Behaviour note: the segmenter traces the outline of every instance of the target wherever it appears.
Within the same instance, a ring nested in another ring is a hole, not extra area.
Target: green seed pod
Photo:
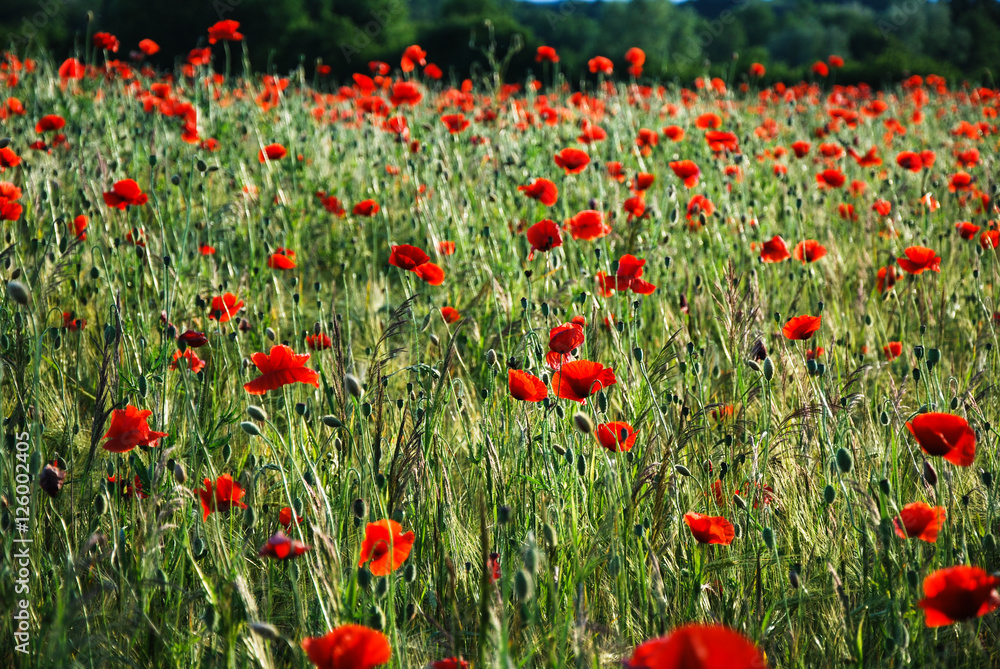
[[[774,548],[774,535],[773,531],[769,526],[763,529],[762,535],[764,542],[768,549],[773,550]]]
[[[774,375],[774,369],[773,364],[770,357],[766,357],[763,362],[763,372],[765,379],[769,382],[771,381]]]
[[[239,424],[241,428],[248,436],[256,437],[261,435],[260,431],[256,424],[248,421],[244,421]]]
[[[686,477],[690,477],[691,473],[689,469],[684,465],[676,464],[674,467],[675,471],[682,476]]]
[[[266,421],[268,418],[266,411],[261,407],[254,405],[249,405],[247,408],[247,413],[251,419],[259,421]]]
[[[326,415],[321,418],[324,425],[330,428],[338,428],[343,427],[343,423],[339,419],[332,415]]]
[[[581,453],[577,459],[577,469],[578,473],[581,477],[586,475],[586,461],[583,455]]]
[[[192,543],[192,552],[196,558],[200,557],[206,552],[206,547],[202,538],[196,536]]]
[[[528,601],[533,597],[534,591],[534,585],[532,576],[526,570],[522,569],[515,574],[514,583],[515,596],[521,601]]]
[[[303,480],[307,485],[312,486],[316,486],[316,480],[312,470],[306,470],[303,474]]]
[[[853,468],[853,456],[846,448],[839,448],[836,452],[836,460],[838,468],[842,473],[847,474],[851,472]]]
[[[835,488],[831,485],[826,485],[824,488],[823,495],[825,503],[829,505],[835,501],[836,496],[836,492]]]
[[[412,583],[416,580],[417,571],[415,565],[411,562],[406,565],[404,569],[404,579],[406,583]]]
[[[642,348],[636,346],[633,350],[633,356],[636,361],[640,363],[644,361],[643,360],[644,354]]]

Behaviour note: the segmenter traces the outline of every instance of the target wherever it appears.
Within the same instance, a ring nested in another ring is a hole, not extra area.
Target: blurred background
[[[555,46],[560,56],[559,69],[573,81],[590,76],[585,63],[596,54],[613,58],[623,74],[622,55],[633,45],[646,50],[645,77],[684,80],[704,74],[707,60],[713,75],[741,72],[754,60],[768,66],[766,80],[808,78],[810,64],[831,54],[841,55],[848,64],[836,73],[836,82],[890,83],[908,74],[936,73],[953,80],[966,78],[991,86],[1000,67],[1000,4],[994,0],[690,0],[682,3],[665,0],[531,2],[518,0],[14,0],[0,1],[0,41],[22,55],[48,50],[56,59],[82,53],[91,33],[103,30],[117,35],[122,45],[118,57],[126,60],[141,38],[151,38],[162,46],[157,65],[166,66],[206,42],[206,28],[222,18],[240,21],[253,69],[285,72],[304,61],[309,73],[319,57],[338,79],[366,69],[369,60],[396,62],[405,45],[420,44],[448,78],[460,79],[491,68],[491,51],[508,81],[521,80],[530,71],[542,75],[534,57],[537,45]]]

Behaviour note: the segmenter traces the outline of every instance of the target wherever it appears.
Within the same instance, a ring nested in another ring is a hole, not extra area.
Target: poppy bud
[[[831,485],[826,485],[823,492],[824,500],[828,505],[832,504],[835,500],[836,496],[836,492],[835,488]]]
[[[306,416],[308,412],[308,408],[306,404],[302,402],[298,402],[295,406],[295,412],[300,416]]]
[[[171,183],[175,186],[179,186],[181,182],[181,180],[180,175],[176,174],[173,174],[170,179]]]
[[[13,301],[23,306],[27,306],[31,301],[31,297],[30,292],[26,285],[18,281],[9,281],[7,284],[7,294]]]
[[[880,419],[879,417],[880,423],[884,426],[888,426],[889,422],[889,417],[886,411],[882,411],[880,414]]]
[[[486,359],[487,365],[491,367],[495,365],[497,361],[497,355],[494,349],[490,348],[486,353]]]
[[[384,597],[388,590],[388,580],[385,578],[380,578],[376,581],[375,594],[378,597]]]
[[[265,410],[261,407],[253,405],[249,405],[247,408],[247,414],[253,419],[259,421],[266,421],[268,418]]]
[[[362,498],[358,498],[353,501],[351,506],[353,515],[358,518],[363,519],[367,514],[367,504]]]
[[[582,478],[586,473],[586,461],[582,453],[578,455],[576,464],[578,473]]]
[[[923,476],[926,482],[933,487],[937,485],[938,477],[935,469],[929,460],[924,460],[923,467]]]
[[[984,486],[988,489],[992,487],[993,480],[993,476],[992,472],[988,471],[981,471],[981,480]]]
[[[250,622],[248,625],[249,629],[255,634],[268,641],[274,641],[282,638],[276,627],[267,623],[259,622]]]
[[[572,448],[567,448],[563,453],[564,457],[568,464],[572,465],[575,461],[574,454]]]
[[[508,523],[511,518],[511,508],[506,505],[502,505],[497,509],[498,521],[499,523],[504,524]]]
[[[553,550],[558,547],[558,536],[554,527],[547,523],[543,527],[542,532],[543,538],[548,546]]]
[[[679,474],[686,477],[691,477],[691,472],[687,467],[683,465],[678,464],[674,466],[675,471]]]
[[[5,148],[9,146],[11,142],[11,138],[9,137],[2,137],[4,138],[0,138],[0,149]]]
[[[989,533],[984,536],[982,543],[984,550],[991,552],[996,549],[996,544],[995,539],[992,533]]]
[[[416,566],[411,562],[406,565],[404,569],[404,579],[407,583],[411,583],[415,581],[416,577]]]
[[[348,393],[355,398],[360,398],[364,392],[361,381],[356,377],[350,374],[345,374],[344,379],[344,386]]]
[[[332,428],[338,428],[343,427],[343,423],[339,419],[332,415],[324,415],[321,420],[325,426]]]
[[[837,465],[840,471],[845,474],[850,473],[853,468],[853,457],[851,453],[844,448],[839,448],[836,453],[836,459]]]
[[[253,437],[260,436],[261,434],[258,428],[254,423],[248,421],[244,421],[240,423],[241,429],[248,435]]]
[[[515,574],[514,585],[515,594],[518,600],[523,601],[527,601],[532,598],[534,591],[534,585],[532,577],[526,570],[522,569]]]
[[[314,335],[319,335],[321,332],[321,325],[318,321],[314,323],[313,331]]]
[[[244,526],[248,529],[252,529],[256,525],[257,519],[257,515],[255,510],[253,506],[248,505],[244,510],[243,517]]]
[[[581,412],[576,412],[573,417],[574,424],[577,430],[584,434],[590,435],[593,430],[593,426],[592,422],[588,416]]]
[[[94,511],[99,515],[103,515],[107,509],[107,501],[103,494],[99,493],[95,495],[93,502]]]
[[[273,342],[276,338],[276,334],[272,328],[269,327],[265,329],[265,334],[268,339]]]
[[[371,572],[365,567],[362,567],[357,570],[357,581],[359,586],[363,589],[368,589],[370,586],[372,578]]]
[[[46,464],[39,477],[39,485],[41,489],[54,499],[57,496],[62,488],[66,473],[58,468],[50,464]]]
[[[774,371],[773,364],[770,357],[766,357],[763,362],[763,372],[765,379],[769,382],[773,379]]]
[[[186,471],[182,463],[178,461],[174,463],[173,470],[173,475],[175,480],[179,485],[183,485],[186,480]]]
[[[774,550],[774,535],[773,530],[769,527],[764,528],[762,534],[764,542],[768,549]]]
[[[885,495],[889,496],[891,492],[891,485],[888,479],[881,479],[878,484],[881,492]]]
[[[797,570],[793,566],[789,571],[789,579],[791,586],[796,590],[799,586],[799,576]]]
[[[913,589],[917,588],[918,582],[918,574],[913,570],[908,570],[906,574],[907,584]]]
[[[747,506],[746,501],[738,494],[733,494],[733,500],[736,506],[741,510],[746,510]]]
[[[371,628],[380,631],[384,629],[386,622],[385,615],[379,607],[372,606],[369,613],[369,624]]]
[[[150,167],[155,167],[157,163],[157,158],[156,154],[150,154],[148,157],[148,163]]]

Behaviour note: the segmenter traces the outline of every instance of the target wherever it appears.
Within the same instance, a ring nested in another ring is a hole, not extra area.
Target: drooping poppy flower
[[[551,386],[553,391],[558,398],[571,400],[582,403],[593,394],[617,382],[612,368],[606,368],[600,363],[582,360],[565,363],[553,376]]]
[[[685,522],[689,527],[694,538],[700,543],[707,544],[730,545],[735,537],[735,530],[732,524],[722,516],[712,516],[696,513],[687,513],[684,517]]]
[[[369,669],[389,662],[391,655],[391,648],[387,637],[380,632],[360,625],[348,624],[336,628],[321,637],[310,637],[303,640],[302,647],[311,663],[320,669]]]
[[[625,669],[761,669],[767,666],[763,653],[749,640],[739,633],[721,625],[688,624],[674,629],[666,636],[644,642],[635,649],[631,658],[623,662]]]
[[[526,232],[526,237],[532,249],[528,256],[528,260],[532,260],[536,251],[539,252],[546,252],[557,247],[562,246],[562,238],[559,226],[551,220],[545,219],[529,227]]]
[[[542,178],[537,178],[532,180],[529,184],[518,186],[518,191],[524,192],[527,197],[537,200],[546,206],[552,206],[557,202],[558,196],[558,190],[556,186],[552,181]]]
[[[244,389],[251,395],[263,395],[268,392],[293,383],[303,383],[319,387],[319,373],[305,366],[311,354],[295,354],[293,350],[285,345],[273,345],[269,353],[257,352],[251,356],[251,360],[261,373],[259,377],[245,384]]]
[[[697,186],[701,175],[701,171],[697,164],[690,160],[684,160],[670,162],[669,165],[677,177],[683,180],[684,184],[687,188],[693,188]]]
[[[902,343],[897,341],[892,341],[883,347],[883,351],[887,361],[891,361],[902,355]]]
[[[550,334],[549,349],[562,354],[569,353],[583,344],[585,340],[585,336],[583,327],[575,323],[565,323],[550,330]]]
[[[225,295],[213,297],[210,307],[209,318],[213,320],[217,320],[220,324],[228,322],[244,305],[243,301],[238,299],[234,294],[226,292]]]
[[[413,44],[407,47],[404,51],[401,57],[401,68],[404,73],[412,72],[418,65],[422,66],[426,65],[426,59],[427,53],[418,45]]]
[[[206,364],[205,361],[199,358],[193,349],[185,349],[183,352],[179,350],[175,351],[173,357],[170,369],[174,370],[178,369],[179,363],[182,359],[187,360],[187,365],[192,374],[196,374],[203,370]]]
[[[469,127],[470,122],[463,114],[459,113],[457,114],[447,114],[442,116],[441,119],[442,123],[447,127],[450,134],[456,134],[460,133]]]
[[[557,165],[565,170],[566,174],[576,174],[582,172],[590,162],[590,158],[588,154],[581,150],[573,148],[566,148],[554,155],[554,160]]]
[[[352,212],[353,214],[358,216],[373,217],[380,211],[380,206],[374,199],[366,199],[354,205]]]
[[[788,339],[793,340],[808,340],[818,331],[821,325],[821,316],[800,315],[792,318],[783,326],[782,331],[783,335]]]
[[[570,233],[573,239],[589,241],[595,240],[610,234],[612,228],[607,223],[604,216],[601,212],[594,210],[586,210],[578,213],[568,220],[565,227]]]
[[[614,68],[613,63],[609,58],[602,56],[597,56],[588,60],[588,68],[591,73],[600,73],[611,77]]]
[[[843,186],[846,180],[845,176],[840,170],[834,169],[826,169],[816,175],[816,180],[820,188],[839,188]]]
[[[814,262],[824,257],[827,253],[827,249],[815,240],[805,240],[798,243],[793,251],[793,258],[800,261],[804,264]]]
[[[914,275],[918,275],[928,270],[936,272],[940,272],[940,266],[941,258],[931,249],[919,246],[915,246],[904,249],[905,257],[897,258],[897,264],[906,272]]]
[[[978,567],[962,565],[938,570],[927,576],[923,581],[924,598],[917,603],[925,612],[925,625],[930,628],[944,626],[985,615],[1000,608],[1000,595],[997,590],[1000,585],[1000,577],[992,575]]]
[[[149,57],[159,52],[160,46],[156,42],[151,39],[146,38],[139,41],[138,45],[141,52]]]
[[[933,507],[924,502],[914,502],[904,506],[901,510],[899,516],[893,519],[896,534],[901,538],[916,538],[931,543],[935,543],[940,529],[944,522],[947,510],[943,507]]]
[[[775,236],[761,244],[761,250],[760,257],[763,262],[770,263],[776,263],[781,262],[791,257],[784,240],[779,236]]]
[[[549,46],[539,46],[536,51],[536,56],[535,58],[536,62],[546,62],[555,63],[559,62],[559,57],[555,49]]]
[[[296,267],[295,256],[295,251],[281,247],[278,247],[273,254],[269,256],[267,263],[268,268],[272,269],[285,270],[293,269]]]
[[[220,41],[242,41],[244,36],[238,30],[240,23],[234,20],[220,20],[208,28],[208,40],[210,44],[215,44]]]
[[[956,465],[966,467],[973,463],[976,449],[976,434],[963,417],[951,414],[930,412],[916,415],[906,426],[926,454],[934,456],[939,456]]]
[[[278,143],[273,143],[264,147],[259,152],[258,157],[259,163],[264,163],[267,161],[276,161],[285,158],[287,155],[287,149],[282,145]]]
[[[113,453],[123,453],[131,451],[137,446],[144,446],[155,447],[159,439],[168,436],[168,434],[150,430],[146,420],[152,415],[152,410],[140,410],[134,406],[128,404],[124,410],[120,409],[113,410],[110,425],[104,437],[107,441],[102,444],[102,448]]]
[[[307,347],[311,350],[324,350],[330,348],[332,345],[332,341],[330,337],[323,332],[317,334],[307,335],[306,340]]]
[[[302,555],[312,548],[299,541],[289,538],[283,532],[279,531],[269,538],[267,542],[260,548],[258,555],[261,557],[267,557],[279,560],[293,559]]]
[[[961,238],[965,240],[973,240],[981,228],[968,221],[964,221],[956,223],[956,228]]]
[[[130,205],[136,206],[146,204],[148,200],[148,195],[142,192],[138,184],[132,179],[126,179],[118,181],[114,184],[111,191],[103,194],[104,201],[108,207],[117,208],[123,211]]]
[[[629,451],[633,448],[638,430],[635,430],[629,423],[621,421],[615,421],[598,425],[596,431],[596,437],[601,446],[606,449],[613,452],[625,452]]]
[[[508,369],[508,386],[511,396],[515,399],[530,402],[538,402],[546,398],[548,394],[547,388],[543,382],[538,378],[526,372],[520,370]]]
[[[293,516],[293,509],[290,507],[283,507],[279,512],[278,520],[280,524],[284,526],[287,530],[292,524]],[[297,523],[301,523],[305,519],[301,516],[294,515]]]
[[[234,508],[247,508],[246,504],[241,501],[246,491],[233,480],[231,474],[223,474],[218,477],[214,483],[208,478],[204,478],[204,488],[197,490],[203,511],[203,520],[207,520],[208,516],[214,512],[226,512]]]
[[[458,310],[450,306],[446,306],[441,309],[441,314],[446,323],[453,323],[461,319],[461,315]]]
[[[400,524],[393,520],[387,519],[367,524],[358,565],[360,567],[370,560],[369,569],[374,576],[386,576],[396,570],[407,558],[411,552],[415,537],[413,531],[403,533]]]
[[[188,330],[177,337],[178,341],[183,343],[187,346],[193,348],[198,348],[207,344],[208,340],[207,336],[203,333],[192,330]]]

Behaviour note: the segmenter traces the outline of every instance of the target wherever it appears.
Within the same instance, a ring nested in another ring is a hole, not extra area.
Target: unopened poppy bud
[[[265,329],[265,334],[268,339],[273,342],[276,338],[276,334],[272,328],[269,327]]]
[[[736,506],[741,510],[746,510],[747,505],[744,499],[738,494],[734,494],[733,499]]]
[[[929,460],[925,460],[923,464],[923,476],[925,481],[932,487],[936,486],[938,479],[938,477],[935,469]]]
[[[343,427],[343,423],[339,419],[332,415],[324,415],[321,420],[325,426],[332,428],[338,428]]]
[[[367,514],[367,505],[364,499],[360,498],[356,498],[352,503],[351,508],[354,515],[358,518],[364,518]]]
[[[687,467],[683,465],[678,464],[674,466],[675,471],[679,474],[686,477],[691,477],[691,472]]]
[[[357,581],[360,588],[367,589],[370,587],[372,576],[370,571],[365,567],[360,567],[357,572]]]
[[[578,473],[581,477],[586,475],[586,461],[583,454],[579,454],[577,458],[577,469]]]
[[[11,142],[11,138],[9,137],[2,137],[4,138],[0,138],[0,149],[5,148],[9,146]]]
[[[770,357],[766,357],[763,362],[763,374],[766,380],[769,382],[773,379],[774,371],[773,364]]]
[[[547,523],[543,526],[542,533],[543,538],[550,549],[554,549],[558,547],[558,536],[554,527]]]
[[[102,515],[106,512],[107,508],[107,501],[103,494],[98,493],[95,497],[93,501],[94,510],[98,515]]]
[[[250,622],[248,625],[249,629],[255,634],[268,641],[274,641],[281,638],[280,632],[271,624],[260,622]]]
[[[411,562],[406,565],[404,569],[404,579],[407,583],[411,583],[415,581],[416,575],[416,566]]]
[[[838,468],[842,473],[846,474],[851,472],[853,468],[853,457],[851,453],[844,448],[839,448],[836,453],[836,460]]]
[[[774,550],[774,535],[773,530],[769,527],[763,529],[762,535],[764,542],[768,549]]]
[[[792,587],[796,589],[799,587],[799,576],[797,571],[794,567],[789,569],[789,580]]]
[[[522,569],[515,574],[514,585],[515,594],[518,600],[523,601],[527,601],[531,599],[534,593],[534,587],[533,578],[526,570]]]
[[[356,377],[350,374],[345,374],[344,379],[344,386],[348,393],[355,398],[360,398],[363,394],[363,387],[361,381]]]
[[[492,366],[496,365],[497,361],[497,355],[494,349],[489,349],[486,353],[486,361],[488,365],[492,367]]]
[[[62,488],[66,473],[57,467],[50,464],[46,464],[39,477],[39,485],[42,490],[47,493],[50,497],[54,498],[58,495]]]
[[[985,471],[985,470],[981,472],[981,480],[984,486],[988,489],[992,487],[993,479],[993,475],[991,471]]]
[[[593,424],[588,416],[581,412],[576,412],[573,417],[574,424],[577,430],[584,434],[590,435],[593,430]]]
[[[31,297],[30,292],[27,286],[21,282],[12,280],[7,283],[7,294],[13,301],[22,306],[27,306],[31,301]]]
[[[248,505],[244,510],[243,517],[244,526],[248,529],[252,529],[256,525],[257,519],[257,515],[255,510],[253,506]]]
[[[983,547],[986,551],[991,552],[996,549],[996,542],[993,533],[989,533],[984,536],[982,543]]]
[[[888,479],[883,478],[879,482],[879,488],[882,493],[887,496],[891,494],[891,485]]]
[[[249,405],[247,408],[247,413],[253,420],[262,421],[266,421],[268,418],[265,410],[261,407],[254,405]]]
[[[836,496],[836,492],[835,488],[831,484],[824,487],[823,495],[824,500],[828,505],[832,504],[835,500]]]
[[[261,434],[258,428],[254,423],[248,421],[244,421],[239,424],[241,428],[247,435],[255,437]]]
[[[173,471],[173,475],[175,480],[178,485],[183,485],[186,480],[186,471],[182,463],[178,461],[174,463]]]
[[[307,405],[302,402],[298,402],[295,406],[295,412],[300,416],[305,416],[308,410]]]
[[[376,581],[375,594],[378,597],[384,597],[388,590],[388,580],[385,578],[380,578]]]
[[[880,414],[880,419],[879,417],[880,422],[883,426],[887,426],[889,423],[889,417],[887,412],[883,410]]]
[[[321,332],[321,325],[318,321],[314,323],[313,331],[314,335],[319,335]]]
[[[506,505],[501,505],[497,510],[498,521],[502,524],[505,524],[509,522],[511,518],[511,508]]]
[[[180,175],[175,174],[173,175],[172,175],[170,180],[173,185],[175,186],[179,186],[181,182],[181,180]]]

